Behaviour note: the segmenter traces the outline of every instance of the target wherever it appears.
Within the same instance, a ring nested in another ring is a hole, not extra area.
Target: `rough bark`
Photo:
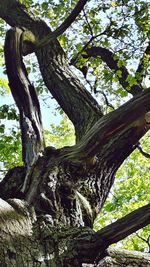
[[[49,34],[51,34],[51,30],[42,20],[36,19],[33,15],[28,12],[26,8],[17,1],[11,1],[13,2],[6,1],[5,4],[0,0],[0,17],[2,18],[13,27],[17,27],[27,29],[25,30],[31,31],[34,36],[34,42],[33,44],[29,37],[28,43],[32,43],[32,47],[35,51],[38,59],[41,72],[44,81],[48,89],[68,116],[73,123],[75,127],[77,140],[81,139],[85,132],[89,130],[102,114],[101,109],[95,99],[91,95],[84,87],[76,76],[71,71],[68,64],[63,50],[57,40],[52,41],[51,43],[43,47],[35,49],[41,39],[45,38]]]
[[[97,267],[124,267],[128,266],[135,267],[146,267],[150,266],[150,258],[149,254],[137,252],[133,252],[125,250],[113,249],[109,249],[108,252],[108,256],[99,263]],[[88,266],[86,267],[91,267],[89,266],[91,265]]]
[[[150,128],[150,89],[139,94],[115,111],[103,116],[100,108],[96,101],[88,92],[69,68],[65,55],[58,41],[54,40],[42,47],[38,46],[41,40],[51,34],[51,30],[46,24],[29,13],[25,7],[15,0],[5,2],[0,0],[0,17],[13,27],[7,34],[5,49],[5,53],[8,77],[12,92],[20,111],[23,146],[23,151],[26,165],[31,168],[15,168],[8,173],[0,185],[0,196],[8,202],[1,201],[1,212],[3,244],[1,252],[2,266],[40,266],[73,267],[82,266],[82,263],[96,263],[107,255],[106,249],[113,243],[118,241],[150,222],[149,205],[144,207],[113,224],[95,233],[91,228],[96,215],[104,204],[114,180],[116,171],[124,160],[136,147],[139,140]],[[38,60],[43,79],[49,90],[74,124],[76,132],[77,142],[76,146],[57,149],[50,147],[43,149],[43,142],[41,118],[38,100],[34,88],[29,82],[23,61],[22,56],[34,51]],[[16,200],[6,200],[10,198],[18,198],[27,200],[27,202]],[[36,215],[30,215],[30,209],[33,205]],[[36,158],[32,164],[32,157]],[[30,220],[34,216],[34,223]],[[20,233],[16,231],[17,225]],[[43,153],[37,156],[42,151]]]
[[[149,266],[150,261],[149,257],[143,254],[135,258],[134,254],[130,252],[128,256],[124,251],[125,259],[120,252],[106,250],[112,242],[111,238],[115,234],[116,236],[115,228],[119,225],[118,233],[125,232],[125,229],[128,229],[131,222],[130,230],[135,223],[135,219],[139,216],[143,217],[143,222],[150,218],[150,204],[134,212],[122,219],[114,223],[112,227],[107,227],[96,233],[88,227],[79,227],[81,228],[74,227],[68,228],[59,226],[55,227],[54,226],[50,216],[45,216],[35,217],[34,209],[29,206],[28,203],[17,199],[9,199],[7,202],[0,199],[0,232],[1,236],[0,257],[1,266],[24,266],[22,267],[31,266],[47,266],[54,267],[52,266],[67,267],[78,267],[82,266],[82,263],[94,263],[95,261],[96,266],[114,266],[118,262],[121,264],[134,262],[138,262],[137,259],[143,264],[145,264],[140,266]],[[111,261],[114,265],[106,265],[109,261],[111,255]],[[100,260],[107,256],[103,262]],[[127,231],[124,236],[128,235]],[[141,258],[143,258],[143,262],[141,262]],[[107,238],[110,234],[110,239]],[[122,238],[120,235],[119,239]]]

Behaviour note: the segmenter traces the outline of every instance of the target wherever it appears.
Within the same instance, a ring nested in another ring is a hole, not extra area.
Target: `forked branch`
[[[77,141],[81,139],[83,135],[87,132],[102,115],[101,109],[97,102],[85,88],[80,82],[77,76],[73,74],[69,67],[63,50],[57,40],[53,40],[51,45],[47,45],[36,50],[36,55],[38,59],[41,72],[44,81],[48,89],[61,107],[68,116],[73,123],[74,124],[77,138]],[[37,19],[30,14],[25,7],[15,0],[11,2],[7,0],[5,2],[5,9],[3,2],[0,1],[0,17],[4,19],[6,22],[12,26],[16,26],[20,28],[24,27],[35,35],[35,40],[41,40],[51,33],[51,29],[48,27],[44,21]]]

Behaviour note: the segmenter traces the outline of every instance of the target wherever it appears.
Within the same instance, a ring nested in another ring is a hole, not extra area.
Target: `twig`
[[[76,57],[72,58],[70,62],[70,65],[75,65],[75,64],[77,61],[79,57],[85,50],[92,41],[101,36],[107,33],[108,26],[104,31],[99,34],[96,35],[91,37],[89,41],[85,44],[81,50],[77,53]]]
[[[83,13],[88,26],[92,37],[93,37],[93,31],[91,26],[89,22],[86,14],[84,9],[83,8]]]
[[[144,151],[143,150],[141,146],[139,145],[137,145],[137,148],[144,157],[149,158],[150,158],[150,154],[149,154]]]
[[[148,249],[149,251],[147,252],[150,252],[150,244],[149,239],[150,241],[150,234],[147,239],[145,238],[144,238],[137,233],[135,233],[137,237],[147,244],[148,245]]]

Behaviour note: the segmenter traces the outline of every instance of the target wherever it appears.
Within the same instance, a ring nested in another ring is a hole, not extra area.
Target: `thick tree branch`
[[[124,217],[109,225],[103,228],[94,234],[91,231],[91,236],[89,232],[87,236],[87,238],[85,233],[81,234],[76,238],[70,241],[70,243],[68,247],[69,252],[72,250],[77,253],[75,253],[75,254],[78,259],[79,263],[94,263],[94,261],[98,260],[98,261],[103,258],[107,255],[106,249],[112,244],[113,244],[121,240],[135,232],[150,223],[150,204],[147,205],[142,207],[132,212]],[[68,256],[72,254],[68,253]]]
[[[75,127],[77,137],[77,141],[89,130],[102,114],[101,109],[97,102],[85,88],[80,82],[79,80],[71,71],[66,60],[65,55],[58,41],[54,40],[49,46],[49,44],[36,51],[36,53],[39,63],[41,72],[45,83],[51,93],[68,116],[73,123]],[[47,36],[51,31],[49,27],[42,20],[36,19],[28,13],[26,8],[16,1],[14,0],[11,3],[7,0],[6,0],[4,5],[3,1],[0,1],[0,17],[4,19],[8,23],[12,26],[24,27],[26,29],[32,32],[35,36],[35,45],[40,40]]]
[[[27,9],[24,5],[22,5],[18,0],[14,0],[8,1],[10,0],[5,0],[5,2],[2,0],[0,0],[0,17],[6,21],[10,26],[15,27],[23,27],[26,29],[30,30],[36,27],[35,22],[36,22],[36,18],[30,12],[30,16]]]
[[[148,116],[150,108],[150,90],[146,90],[146,91],[136,96],[121,107],[114,111],[102,117],[75,146],[56,150],[55,154],[59,163],[63,169],[67,170],[68,175],[67,178],[67,184],[71,183],[72,191],[74,182],[74,193],[77,189],[80,193],[87,198],[92,208],[94,216],[99,212],[105,201],[114,180],[114,175],[117,170],[123,161],[136,147],[139,140],[150,128]],[[31,203],[35,203],[35,199],[38,198],[37,193],[39,185],[43,183],[43,177],[41,171],[42,167],[39,162],[32,170],[32,177],[29,177],[28,187],[26,191],[26,199]],[[48,158],[41,159],[41,162],[45,162],[46,166],[51,162],[50,153]],[[48,175],[48,169],[45,173],[45,180]],[[59,191],[59,184],[58,189]]]
[[[104,116],[95,124],[75,147],[68,149],[72,152],[66,152],[66,158],[79,161],[79,162],[86,159],[94,157],[102,148],[102,146],[106,145],[108,141],[113,139],[113,137],[126,128],[131,125],[131,127],[136,128],[138,133],[138,129],[143,129],[144,133],[150,129],[149,117],[150,105],[150,88],[144,92],[136,96],[120,107],[116,110]]]
[[[129,74],[125,66],[123,66],[120,64],[119,63],[119,58],[117,59],[115,59],[115,54],[114,54],[109,50],[105,48],[92,46],[94,47],[89,48],[84,51],[88,54],[83,56],[86,57],[95,57],[100,56],[103,61],[107,64],[110,69],[115,71],[117,74],[117,70],[118,71],[122,72],[116,76],[118,76],[118,80],[125,90],[132,94],[133,95],[140,93],[142,91],[142,87],[139,85],[138,84],[130,86],[130,85],[127,80]]]
[[[79,189],[82,194],[86,196],[87,189],[89,192],[88,199],[96,213],[100,211],[99,210],[103,205],[110,189],[113,183],[113,176],[117,169],[123,161],[136,147],[138,141],[150,128],[149,118],[150,102],[150,91],[149,89],[138,95],[116,110],[102,117],[74,147],[64,148],[61,149],[56,152],[58,162],[61,162],[65,166],[70,164],[74,168],[68,170],[69,175],[67,179],[72,182],[73,179],[75,183],[79,184],[79,180],[83,184],[85,186]],[[35,167],[32,171],[33,180],[30,178],[29,186],[26,191],[26,199],[31,203],[33,203],[36,195],[36,191],[42,178],[40,171],[37,178],[36,172],[37,173],[36,167],[40,168],[40,165]],[[87,179],[92,185],[92,189],[89,190],[88,183],[86,190],[85,176],[84,171],[87,175]],[[104,173],[109,173],[109,175],[103,175]],[[92,175],[94,171],[96,175]],[[76,174],[74,179],[74,172]],[[45,163],[46,160],[42,159]],[[79,171],[81,168],[81,174]]]
[[[95,235],[95,237],[96,239],[103,238],[107,244],[108,243],[110,245],[119,241],[130,235],[140,229],[149,224],[150,224],[150,204],[148,204],[142,207],[141,207],[122,218],[113,223],[98,231]]]
[[[97,102],[85,88],[81,83],[77,77],[72,73],[65,58],[63,54],[58,52],[57,48],[53,44],[53,49],[47,46],[36,51],[36,54],[39,62],[40,68],[44,81],[46,85],[49,89],[51,93],[68,116],[73,123],[75,127],[76,136],[78,142],[82,137],[94,124],[102,115],[101,109]]]
[[[41,115],[39,103],[34,87],[30,83],[24,64],[22,60],[21,49],[21,41],[22,31],[18,29],[9,30],[6,37],[5,44],[5,55],[6,69],[9,81],[9,85],[13,96],[16,103],[18,107],[20,115],[20,120],[22,139],[22,149],[23,159],[27,167],[31,166],[38,157],[39,153],[43,151],[44,147],[43,131],[41,119]]]
[[[37,48],[39,48],[46,45],[51,42],[51,41],[55,39],[60,35],[66,31],[75,20],[80,13],[83,9],[84,5],[86,4],[87,0],[79,0],[74,9],[73,9],[71,13],[59,27],[54,31],[48,35],[44,38],[38,43]]]

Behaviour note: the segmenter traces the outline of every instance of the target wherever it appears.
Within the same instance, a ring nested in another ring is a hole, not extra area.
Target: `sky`
[[[56,117],[55,113],[55,109],[56,105],[55,101],[54,101],[49,98],[49,104],[48,102],[49,107],[48,107],[41,101],[40,100],[41,111],[43,120],[43,125],[44,129],[50,130],[50,124],[55,123],[56,125],[60,123],[61,117],[58,112]],[[3,96],[0,97],[0,106],[5,105],[3,104],[11,105],[15,104],[15,103],[10,93],[9,95]],[[13,125],[18,124],[14,121],[10,121],[6,120],[5,123],[8,128],[9,128]]]
[[[40,100],[42,116],[43,120],[43,124],[44,128],[49,129],[50,129],[50,124],[55,123],[55,124],[59,124],[61,117],[57,111],[57,116],[54,115],[55,111],[56,103],[53,99],[49,98],[48,101],[48,105],[49,107],[46,106],[43,101]],[[0,100],[0,106],[4,104],[10,104],[10,105],[14,103],[14,101],[11,95],[9,95],[2,97],[1,95]],[[147,77],[145,80],[146,86],[150,86],[150,81]],[[0,67],[0,77],[4,76],[2,67],[1,69]],[[35,78],[31,76],[31,82],[33,82]],[[9,126],[9,127],[11,126],[11,122],[5,122],[10,125]],[[40,1],[34,1],[37,2],[41,3],[44,1],[38,0]],[[0,41],[1,43],[1,39],[0,37]]]

